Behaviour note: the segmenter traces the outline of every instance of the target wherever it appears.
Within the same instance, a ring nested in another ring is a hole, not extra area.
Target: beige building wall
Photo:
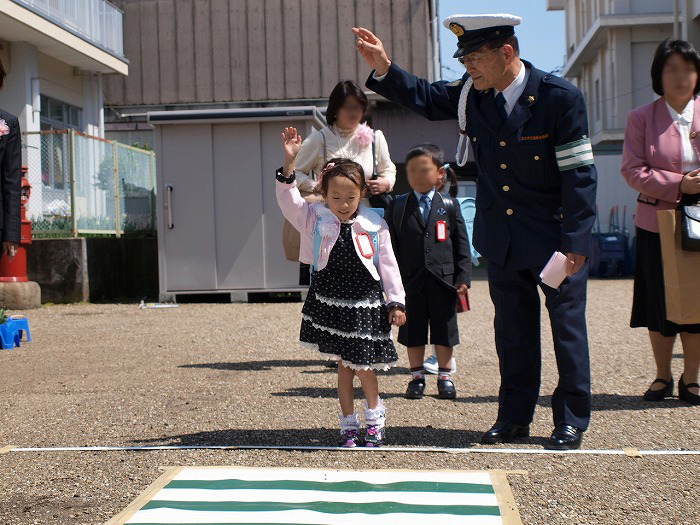
[[[363,83],[369,71],[356,52],[351,26],[360,25],[377,30],[395,62],[422,77],[434,78],[428,0],[208,0],[124,0],[115,2],[124,12],[125,54],[129,60],[130,76],[106,78],[106,106],[128,106],[326,98],[339,79],[353,79]]]

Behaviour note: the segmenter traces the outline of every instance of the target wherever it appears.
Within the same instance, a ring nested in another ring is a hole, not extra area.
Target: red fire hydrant
[[[25,177],[28,172],[28,167],[23,164],[22,169],[23,176],[21,186],[21,238],[17,253],[10,263],[9,257],[3,254],[0,259],[0,282],[28,282],[26,267],[26,245],[31,244],[32,233],[30,220],[26,218],[26,205],[30,197],[31,190],[31,186]]]

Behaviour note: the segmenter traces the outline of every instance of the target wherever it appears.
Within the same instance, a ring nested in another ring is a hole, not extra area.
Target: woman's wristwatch
[[[295,172],[292,173],[289,177],[285,177],[284,174],[284,169],[281,167],[277,169],[276,174],[276,178],[279,182],[283,183],[290,184],[295,181]]]

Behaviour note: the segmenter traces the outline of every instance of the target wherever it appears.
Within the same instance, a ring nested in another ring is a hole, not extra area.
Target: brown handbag
[[[286,218],[284,221],[282,233],[282,241],[286,259],[293,262],[299,262],[301,237],[299,232]],[[303,199],[309,204],[315,203],[324,201],[323,200],[322,196],[318,194],[305,192],[301,192]]]

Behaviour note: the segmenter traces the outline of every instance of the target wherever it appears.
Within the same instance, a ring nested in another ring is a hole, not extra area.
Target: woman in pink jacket
[[[622,174],[633,189],[639,193],[636,217],[637,249],[631,326],[648,328],[658,376],[644,395],[644,399],[651,401],[661,400],[673,394],[673,381],[671,368],[672,356],[676,336],[680,333],[684,354],[684,370],[678,383],[678,397],[694,405],[700,405],[700,386],[698,382],[698,370],[700,366],[700,324],[679,325],[666,320],[664,283],[657,211],[677,209],[681,205],[696,203],[700,194],[700,96],[700,54],[686,41],[668,39],[660,44],[656,52],[651,70],[653,90],[662,98],[629,113],[625,135],[622,168]]]
[[[405,295],[387,224],[374,212],[360,205],[366,186],[362,165],[348,159],[331,159],[321,171],[320,192],[326,203],[307,204],[297,189],[294,170],[295,160],[301,146],[301,139],[295,128],[287,128],[282,136],[285,154],[284,168],[278,170],[276,192],[278,203],[285,217],[301,234],[300,262],[313,264],[309,293],[302,310],[301,341],[329,359],[338,361],[338,395],[341,407],[340,422],[340,447],[355,447],[359,442],[359,420],[354,408],[354,376],[359,377],[366,400],[364,418],[366,426],[364,441],[367,446],[380,446],[384,443],[385,409],[380,398],[375,370],[387,369],[395,364],[398,358],[392,337],[390,323],[399,326],[405,322]]]

